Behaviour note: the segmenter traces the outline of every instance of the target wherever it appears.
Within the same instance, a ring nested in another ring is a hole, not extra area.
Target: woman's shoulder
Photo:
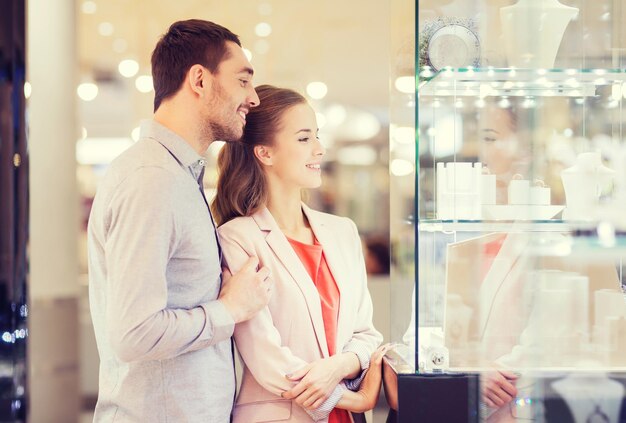
[[[255,230],[259,231],[258,225],[255,222],[252,216],[241,216],[230,220],[223,224],[218,227],[218,232],[221,236],[228,235],[234,235],[239,234],[252,235]]]

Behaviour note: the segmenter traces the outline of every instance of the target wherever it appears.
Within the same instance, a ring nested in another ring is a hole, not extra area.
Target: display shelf
[[[529,377],[540,377],[557,376],[563,374],[588,374],[592,375],[595,373],[626,373],[626,366],[605,366],[593,368],[589,368],[581,369],[580,367],[566,366],[538,366],[536,367],[529,367],[524,369],[525,374]],[[490,367],[454,367],[449,369],[449,374],[466,373],[482,373],[491,371],[494,369]]]
[[[571,232],[577,230],[592,230],[595,225],[585,222],[572,222],[560,220],[507,221],[471,220],[451,220],[421,219],[419,223],[419,230],[427,232],[454,232],[458,231],[467,232]]]
[[[622,69],[529,69],[459,68],[455,69],[449,68],[436,72],[426,68],[421,70],[419,77],[418,92],[420,96],[435,96],[472,97],[483,98],[489,96],[501,96],[524,97],[528,96],[549,97],[588,97],[597,95],[599,90],[606,89],[611,90],[609,94],[617,100],[621,99],[626,90],[623,86],[626,81],[626,70]]]
[[[559,238],[543,238],[532,244],[528,253],[534,256],[545,257],[551,256],[556,257],[567,257],[588,260],[615,261],[626,259],[626,235],[609,236],[605,237],[593,236],[575,236],[570,235]]]

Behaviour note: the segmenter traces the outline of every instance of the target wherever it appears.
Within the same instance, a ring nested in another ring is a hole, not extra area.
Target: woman
[[[234,410],[234,422],[290,421],[299,422],[324,420],[333,423],[351,422],[352,417],[347,410],[361,412],[374,406],[380,387],[380,363],[386,347],[379,348],[372,372],[366,372],[372,354],[383,338],[372,326],[372,306],[366,283],[366,275],[360,239],[355,224],[348,219],[314,211],[301,202],[302,190],[321,186],[321,162],[325,151],[317,136],[316,116],[304,97],[293,91],[265,85],[256,88],[261,105],[248,111],[242,142],[225,144],[218,158],[219,177],[216,197],[212,205],[219,227],[218,231],[226,265],[231,272],[237,272],[250,256],[256,256],[262,265],[270,269],[274,283],[270,304],[254,318],[235,327],[234,339],[245,365],[241,387]],[[358,392],[349,391],[357,388],[365,372],[369,373]]]

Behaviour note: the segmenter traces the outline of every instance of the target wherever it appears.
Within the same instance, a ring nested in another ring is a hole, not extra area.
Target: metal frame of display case
[[[28,392],[27,388],[27,289],[28,263],[27,252],[28,230],[28,164],[24,86],[26,70],[25,15],[25,2],[18,0],[0,0],[0,53],[0,330],[0,422],[26,422]]]

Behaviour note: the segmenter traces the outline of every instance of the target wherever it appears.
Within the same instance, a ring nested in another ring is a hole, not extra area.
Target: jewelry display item
[[[481,187],[482,163],[458,162],[438,162],[436,169],[436,183],[437,217],[444,220],[465,219],[475,220],[481,218]]]
[[[590,413],[586,420],[586,423],[611,423],[610,419],[606,412],[603,411],[600,403],[591,398],[595,397],[586,389],[583,389],[586,395],[586,399],[592,403],[594,408]]]
[[[563,219],[578,220],[595,220],[594,214],[598,211],[595,209],[599,204],[600,196],[610,187],[614,179],[615,171],[605,166],[602,162],[601,156],[599,152],[586,152],[578,155],[575,164],[561,172],[561,176],[565,193],[566,201],[567,206],[563,213]]]
[[[586,423],[610,423],[610,420],[607,414],[603,412],[599,405],[595,403],[595,407],[591,414],[590,414],[586,420]]]
[[[519,0],[516,4],[500,8],[501,21],[505,50],[508,58],[509,66],[514,66],[520,68],[553,68],[560,44],[566,29],[571,20],[577,16],[579,9],[572,7],[566,6],[555,0]]]
[[[625,388],[619,381],[610,378],[607,374],[599,372],[580,373],[574,372],[564,378],[552,382],[551,386],[565,402],[570,411],[575,422],[580,423],[609,423],[619,421],[620,411],[624,396]],[[584,366],[585,362],[580,364]]]
[[[428,21],[424,24],[419,36],[419,67],[430,66],[435,72],[447,66],[455,68],[460,68],[472,66],[477,68],[480,64],[481,52],[480,43],[476,28],[475,22],[469,18],[446,17]]]

